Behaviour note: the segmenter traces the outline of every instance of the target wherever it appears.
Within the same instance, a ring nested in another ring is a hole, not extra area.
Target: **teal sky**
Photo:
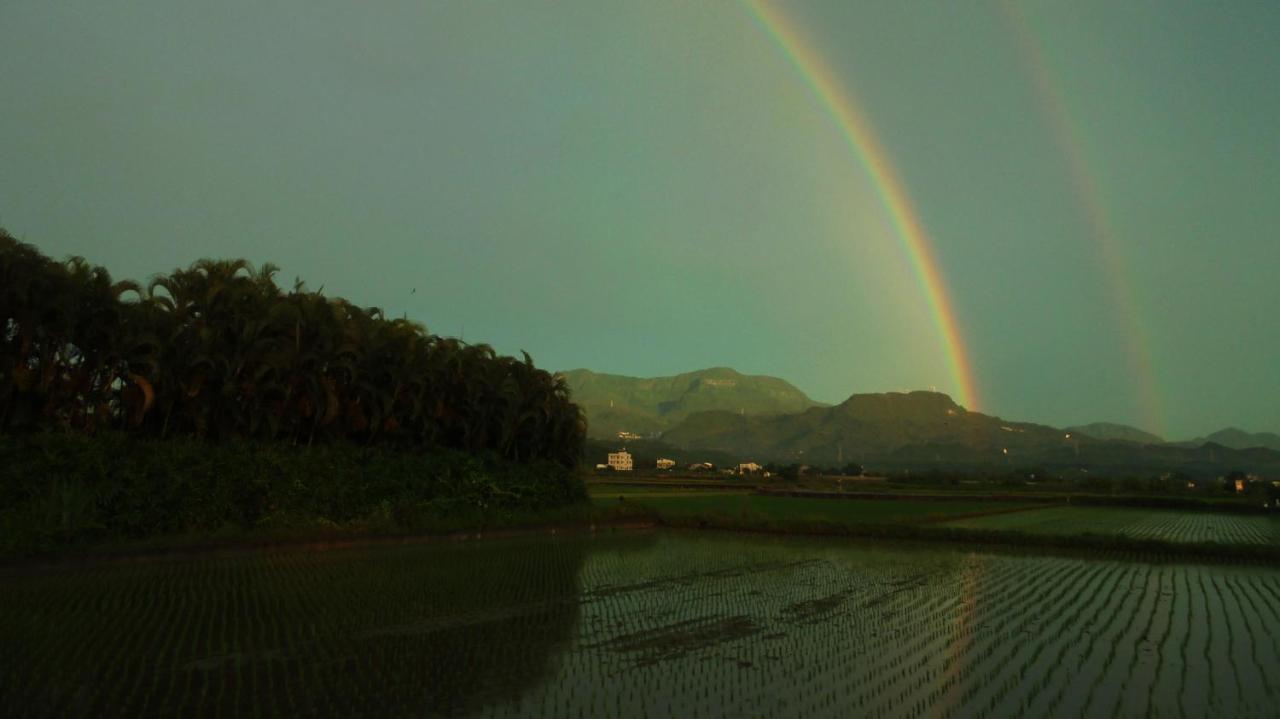
[[[952,387],[944,355],[918,285],[868,177],[796,70],[738,2],[240,2],[6,2],[0,8],[0,225],[52,255],[81,254],[121,277],[143,278],[209,255],[274,262],[326,292],[422,321],[434,332],[490,343],[505,354],[527,349],[540,365],[649,376],[718,365],[785,377],[816,398],[837,402],[853,392]],[[833,2],[785,4],[874,124],[931,235],[972,357],[984,412],[1060,425],[1100,420],[1134,423],[1179,439],[1234,425],[1257,432],[1280,427],[1280,3],[1037,1],[1020,6],[1076,142],[1061,143],[1024,48],[998,2]],[[1126,355],[1129,334],[1066,153],[1075,152],[1110,221],[1160,399],[1155,428]]]

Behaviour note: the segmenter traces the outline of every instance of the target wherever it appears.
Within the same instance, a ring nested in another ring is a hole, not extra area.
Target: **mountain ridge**
[[[1174,443],[1183,446],[1204,446],[1208,444],[1214,444],[1231,449],[1243,450],[1257,448],[1264,448],[1280,452],[1280,434],[1268,432],[1261,432],[1251,433],[1235,427],[1229,427],[1203,437],[1199,437],[1189,441]]]
[[[1018,468],[1037,467],[1086,475],[1093,470],[1116,475],[1174,471],[1203,476],[1216,475],[1237,469],[1280,476],[1280,451],[1264,448],[1237,449],[1212,441],[1196,447],[1096,438],[1088,434],[970,411],[956,404],[948,395],[932,392],[856,394],[836,406],[811,408],[793,415],[747,416],[723,412],[693,413],[662,436],[663,441],[684,449],[698,448],[735,455],[742,460],[834,466],[851,461],[885,470],[965,470],[979,472],[1005,472]]]
[[[597,372],[582,368],[561,372],[569,385],[572,399],[582,407],[587,415],[589,436],[596,438],[616,437],[620,431],[647,436],[660,434],[693,413],[720,410],[752,415],[784,414],[822,405],[783,379],[767,375],[747,375],[729,367],[712,367],[676,375],[645,378]]]
[[[1129,425],[1107,422],[1096,422],[1088,424],[1070,426],[1065,428],[1068,432],[1077,432],[1101,440],[1113,440],[1130,442],[1138,444],[1163,444],[1167,441],[1158,435]]]

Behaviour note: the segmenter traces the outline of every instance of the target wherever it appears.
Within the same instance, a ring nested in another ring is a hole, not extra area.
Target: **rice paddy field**
[[[819,521],[842,523],[908,523],[933,522],[985,513],[1018,511],[1024,507],[1008,502],[940,500],[862,500],[783,497],[741,493],[693,491],[648,491],[629,494],[597,494],[592,498],[599,504],[608,505],[623,501],[644,505],[668,517],[719,515],[732,517],[742,515],[772,520]],[[1026,505],[1033,509],[1041,505]]]
[[[305,551],[296,550],[0,571],[0,702],[9,715],[54,716],[154,715],[465,716],[1107,716],[1275,716],[1280,692],[1280,570],[1259,566],[1154,562],[1141,556],[1047,557],[835,539],[658,530]]]
[[[1021,512],[960,519],[944,523],[943,526],[989,530],[1013,530],[1043,534],[1112,534],[1138,539],[1151,539],[1175,542],[1215,542],[1227,544],[1280,545],[1280,518],[1275,516],[1111,507],[1047,507]]]

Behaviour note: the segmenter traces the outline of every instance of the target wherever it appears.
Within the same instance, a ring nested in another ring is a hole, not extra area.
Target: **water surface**
[[[1273,715],[1280,683],[1267,669],[1280,665],[1280,571],[1262,567],[1147,562],[1135,557],[1065,558],[808,538],[688,532],[643,532],[385,546],[315,552],[289,551],[0,573],[0,689],[3,706],[46,715],[140,714],[479,715],[631,716],[894,715]]]

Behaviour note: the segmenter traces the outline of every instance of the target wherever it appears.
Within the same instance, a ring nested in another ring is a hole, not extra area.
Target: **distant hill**
[[[963,409],[942,393],[914,392],[910,393],[856,394],[837,406],[811,408],[791,415],[749,416],[720,411],[693,413],[663,435],[663,441],[677,447],[721,452],[740,461],[799,463],[826,466],[852,461],[877,469],[1001,471],[1028,467],[1105,473],[1114,476],[1172,470],[1206,477],[1237,469],[1280,475],[1280,452],[1263,449],[1237,450],[1214,442],[1192,448],[1163,443],[1138,443],[1128,440],[1100,439],[1088,434],[1028,423],[1015,422]]]
[[[856,394],[837,406],[811,408],[799,414],[767,417],[753,417],[720,412],[694,414],[664,435],[664,441],[677,446],[700,447],[757,455],[763,459],[831,464],[841,461],[858,461],[889,457],[907,448],[921,448],[927,454],[954,454],[956,449],[997,454],[1002,461],[1005,456],[1017,457],[1032,449],[1067,446],[1070,442],[1061,430],[1034,424],[1009,422],[962,408],[944,394],[923,391],[907,393]]]
[[[588,417],[588,436],[602,439],[615,438],[619,432],[630,432],[647,437],[662,433],[694,413],[717,410],[751,416],[793,413],[821,405],[784,380],[775,377],[745,375],[727,367],[717,367],[668,377],[640,378],[594,372],[585,368],[563,372],[570,387],[573,401],[582,406]]]
[[[1242,450],[1254,448],[1262,448],[1280,451],[1280,435],[1267,432],[1251,433],[1235,428],[1228,428],[1214,433],[1206,437],[1178,443],[1180,446],[1199,447],[1209,444],[1213,444],[1232,449]]]
[[[1090,424],[1067,427],[1068,432],[1084,434],[1098,440],[1112,440],[1128,442],[1139,444],[1162,444],[1166,441],[1159,436],[1131,426],[1120,424],[1099,422]]]

